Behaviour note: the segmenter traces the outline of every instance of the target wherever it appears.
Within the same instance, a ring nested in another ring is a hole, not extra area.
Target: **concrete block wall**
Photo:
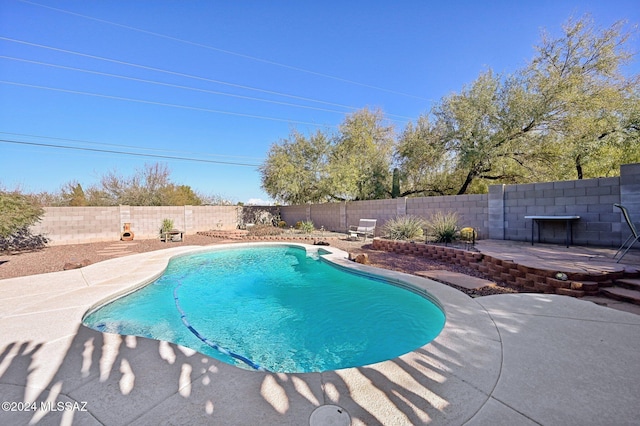
[[[627,207],[638,229],[640,229],[640,201],[640,163],[621,165],[620,184],[620,203],[626,207]],[[629,234],[627,226],[625,221],[624,229],[624,238]]]
[[[192,233],[211,230],[232,230],[237,228],[238,214],[242,208],[238,206],[185,206],[185,216],[187,232]]]
[[[573,224],[573,237],[575,245],[585,245],[618,247],[631,232],[619,211],[613,204],[619,202],[628,208],[636,226],[640,229],[640,163],[621,166],[619,177],[511,185],[490,185],[488,194],[410,198],[362,201],[323,205],[287,206],[281,207],[282,215],[289,224],[301,220],[309,220],[312,211],[323,211],[315,216],[327,229],[344,232],[342,215],[346,215],[346,226],[356,225],[361,218],[378,219],[377,235],[387,220],[399,215],[410,214],[427,218],[436,211],[457,211],[460,217],[459,225],[476,227],[481,238],[527,241],[531,240],[532,221],[523,217],[531,215],[578,215],[581,219]],[[541,241],[548,243],[563,243],[566,235],[564,222],[543,222],[540,235]],[[344,205],[344,211],[335,207]],[[342,216],[330,218],[330,214]],[[537,226],[534,235],[537,239]]]
[[[382,235],[382,228],[387,221],[398,216],[411,215],[419,216],[427,219],[437,211],[447,212],[454,211],[458,212],[461,226],[471,226],[477,229],[481,236],[487,235],[487,194],[476,194],[472,195],[410,198],[404,198],[333,203],[299,206],[281,206],[281,215],[288,224],[303,220],[312,220],[316,227],[324,226],[328,230],[338,232],[345,232],[349,227],[358,225],[360,219],[377,219],[376,235]]]
[[[160,208],[153,206],[121,206],[123,209],[128,207],[131,213],[130,216],[131,230],[134,232],[135,238],[144,239],[157,238],[159,234],[164,219],[168,219],[173,220],[174,228],[187,232],[185,225],[185,206],[164,206]]]
[[[131,230],[134,234],[134,239],[143,239],[158,238],[162,222],[166,218],[174,221],[174,227],[188,234],[215,229],[229,230],[237,227],[238,207],[234,206],[116,206],[112,207],[45,207],[45,214],[40,222],[31,227],[32,232],[45,234],[50,240],[50,245],[78,244],[106,241],[119,241],[125,223],[131,223]]]
[[[574,244],[585,245],[616,246],[620,240],[620,216],[613,204],[620,202],[620,182],[618,177],[607,178],[512,185],[504,186],[504,239],[511,240],[530,241],[533,222],[523,217],[530,215],[577,215],[581,218],[573,224],[573,236]],[[563,243],[566,235],[565,223],[561,221],[544,221],[541,227],[540,240],[549,243]],[[534,238],[537,238],[537,224],[534,230]]]
[[[310,206],[310,219],[318,230],[322,227],[327,230],[334,231],[345,232],[347,228],[346,221],[346,203],[342,202],[343,203],[335,203],[315,204]]]
[[[377,219],[375,233],[376,237],[382,235],[382,229],[384,226],[385,222],[398,216],[406,214],[406,198],[398,198],[394,199],[357,201],[346,203],[346,210],[347,228],[351,226],[358,226],[360,219]]]
[[[307,204],[302,205],[284,206],[280,208],[281,219],[287,223],[287,227],[294,226],[296,222],[306,221],[311,220],[311,205]]]
[[[46,207],[44,216],[41,221],[31,227],[32,232],[38,234],[42,233],[49,238],[51,245],[62,244],[76,244],[114,240],[119,240],[122,228],[120,224],[120,208],[116,207]]]
[[[312,205],[254,207],[279,211],[282,219],[290,226],[299,221],[312,220],[317,227],[323,226],[330,231],[344,232],[352,225],[357,225],[361,218],[378,219],[377,235],[381,235],[381,230],[386,221],[397,216],[409,214],[427,218],[436,211],[457,211],[460,217],[459,226],[471,226],[477,229],[481,238],[530,241],[532,222],[523,218],[528,215],[577,215],[582,218],[573,227],[574,244],[617,247],[631,233],[619,210],[612,205],[619,202],[628,208],[636,226],[640,228],[640,163],[621,166],[620,177],[512,185],[496,185],[489,187],[489,194],[373,200]],[[237,228],[239,215],[244,214],[242,208],[234,206],[202,206],[158,207],[118,206],[114,207],[47,207],[42,221],[31,228],[33,232],[46,234],[51,240],[50,244],[73,244],[119,240],[124,223],[130,223],[136,238],[156,238],[164,218],[173,219],[175,227],[189,233],[219,229],[229,230]],[[564,223],[544,222],[540,238],[547,243],[563,243],[565,236]]]
[[[472,227],[476,229],[480,238],[488,238],[488,225],[487,221],[488,209],[488,198],[487,194],[473,194],[469,195],[424,197],[407,199],[407,205],[406,214],[418,216],[428,219],[432,215],[438,212],[446,213],[451,212],[457,212],[459,218],[458,223],[460,227]]]

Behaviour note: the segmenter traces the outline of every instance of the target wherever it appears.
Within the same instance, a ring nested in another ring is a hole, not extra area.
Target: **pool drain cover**
[[[324,405],[315,409],[312,413],[309,420],[310,426],[349,426],[351,423],[351,419],[346,410],[341,407],[334,405]]]

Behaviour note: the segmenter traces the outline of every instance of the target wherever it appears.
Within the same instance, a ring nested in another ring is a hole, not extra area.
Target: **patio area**
[[[107,260],[76,270],[0,280],[0,390],[6,403],[0,413],[0,424],[281,424],[306,425],[315,409],[326,404],[341,406],[350,416],[352,425],[393,424],[502,425],[564,424],[634,424],[640,416],[636,395],[640,395],[640,371],[636,366],[640,352],[640,316],[571,297],[545,294],[509,294],[471,298],[451,287],[417,276],[373,268],[347,261],[345,252],[329,247],[332,262],[425,288],[441,302],[448,318],[444,330],[433,342],[400,357],[372,365],[322,373],[280,374],[242,370],[172,343],[96,332],[81,325],[82,315],[99,301],[154,279],[162,272],[171,256],[203,248],[183,246]],[[601,261],[573,250],[563,264],[617,268],[615,262]],[[536,245],[540,262],[558,262],[560,251],[544,255],[550,249]],[[50,410],[18,410],[18,402],[36,402],[35,409],[49,406]],[[518,250],[495,245],[496,251],[516,256]],[[522,260],[531,260],[532,254],[522,245]],[[632,267],[636,259],[627,255],[625,266]]]

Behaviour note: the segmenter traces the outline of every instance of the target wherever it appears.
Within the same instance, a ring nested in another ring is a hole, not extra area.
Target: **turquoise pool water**
[[[303,248],[284,246],[261,246],[257,247],[218,250],[171,259],[166,272],[157,280],[141,289],[101,307],[83,318],[84,324],[99,331],[164,340],[185,346],[239,367],[266,369],[275,372],[315,372],[360,366],[394,358],[422,346],[435,338],[444,326],[445,316],[442,310],[426,297],[380,280],[347,272],[307,253]]]

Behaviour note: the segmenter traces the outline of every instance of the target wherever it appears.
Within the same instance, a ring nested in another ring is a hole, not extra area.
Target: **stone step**
[[[634,290],[640,291],[640,279],[632,278],[622,278],[624,279],[619,279],[614,282],[617,286],[629,289]]]
[[[619,300],[640,305],[640,291],[619,287],[611,287],[609,288],[604,288],[600,290],[601,294],[614,299]]]
[[[426,278],[428,278],[445,283],[451,284],[468,289],[477,289],[489,286],[496,286],[494,282],[460,273],[443,270],[430,270],[428,271],[418,271],[414,274]]]

